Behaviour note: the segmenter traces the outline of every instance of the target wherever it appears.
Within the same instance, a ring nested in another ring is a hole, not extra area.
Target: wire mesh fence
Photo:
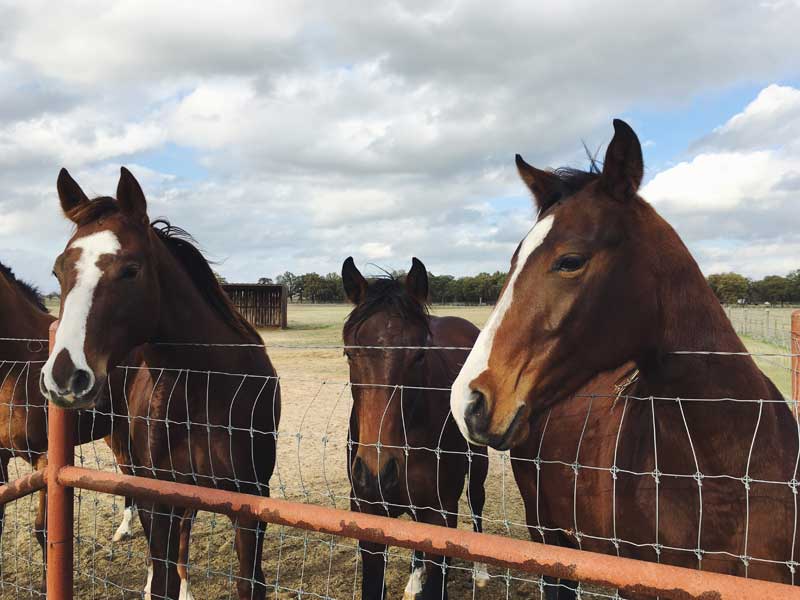
[[[274,402],[270,377],[148,366],[150,386],[144,393],[165,398],[168,406],[224,404],[230,408],[224,422],[193,417],[173,418],[176,413],[132,419],[124,409],[127,383],[145,368],[131,365],[118,368],[112,381],[123,382],[120,389],[109,388],[111,402],[92,410],[96,423],[111,420],[118,433],[124,427],[129,446],[115,453],[101,437],[75,448],[75,465],[249,491],[260,482],[251,478],[257,457],[251,453],[251,464],[231,474],[222,467],[230,448],[209,443],[210,436],[232,440],[235,433],[273,436],[277,444],[276,466],[268,488],[271,496],[311,504],[420,518],[424,512],[467,531],[474,527],[477,515],[467,494],[460,494],[452,507],[443,501],[450,455],[468,462],[467,487],[476,456],[464,441],[461,448],[436,443],[428,446],[415,445],[410,429],[421,426],[439,430],[438,440],[448,423],[415,422],[406,403],[416,389],[393,384],[367,385],[382,391],[387,410],[378,415],[378,427],[388,429],[389,405],[399,404],[401,442],[358,442],[352,432],[353,385],[348,379],[340,345],[268,346],[281,374],[282,413],[278,429],[265,429],[249,415],[236,415],[242,389],[256,390],[256,402]],[[741,472],[711,472],[696,464],[692,472],[668,472],[654,455],[653,468],[637,472],[615,462],[604,464],[583,461],[581,449],[589,443],[583,431],[575,444],[557,454],[540,442],[534,455],[524,456],[490,450],[482,515],[483,531],[509,537],[551,542],[555,534],[577,547],[606,543],[609,552],[629,556],[631,549],[646,547],[657,561],[663,551],[688,555],[699,568],[716,558],[780,565],[793,575],[798,563],[794,551],[785,557],[764,557],[739,550],[705,546],[698,530],[695,543],[676,546],[659,537],[657,521],[651,535],[627,535],[630,516],[613,510],[613,531],[595,531],[582,520],[579,507],[586,477],[605,480],[612,499],[617,499],[622,479],[651,481],[654,490],[678,481],[699,497],[717,481],[735,482],[749,499],[751,489],[786,490],[796,498],[797,481],[760,479],[748,472],[749,459]],[[178,568],[195,598],[237,598],[237,584],[253,585],[271,598],[361,598],[364,555],[353,540],[280,526],[264,528],[263,583],[240,570],[234,531],[253,530],[251,524],[233,523],[223,515],[167,509],[172,517],[183,521],[192,534],[177,558]],[[140,598],[146,588],[151,566],[149,537],[123,497],[83,490],[75,490],[75,589],[77,598]],[[44,564],[35,531],[39,498],[33,494],[8,505],[3,519],[1,597],[26,598],[40,596]],[[532,598],[551,588],[573,586],[528,573],[453,560],[447,568],[449,598]],[[662,405],[676,405],[681,412],[694,403],[713,404],[722,419],[732,402],[753,407],[752,447],[762,434],[757,423],[769,402],[763,399],[643,398],[621,393],[611,396],[585,395],[573,419],[588,421],[601,410],[613,406],[622,417],[634,410],[649,410],[655,432]],[[379,466],[381,453],[399,452],[407,462],[400,472],[404,495],[387,497],[378,481],[377,496],[361,496],[351,486],[353,457],[360,447],[373,453]],[[419,563],[444,570],[440,559],[416,556],[408,549],[371,547],[365,554],[377,556],[391,598],[422,584]],[[545,507],[552,492],[539,486],[528,510],[515,480],[515,469],[540,474],[548,471],[566,483],[575,516],[569,525],[549,520]],[[153,460],[139,461],[143,446],[134,447],[131,427],[176,442],[170,449],[177,458],[184,443],[195,450],[192,459],[166,469]],[[6,360],[3,387],[32,374],[37,363]],[[623,598],[617,591],[578,584],[578,598]],[[25,475],[31,468],[23,457],[10,462],[8,480]],[[413,467],[416,457],[431,459],[436,467],[419,478]],[[136,510],[152,517],[163,514],[165,507],[139,504]],[[449,388],[426,389],[438,401],[449,405]],[[786,528],[797,533],[796,501],[790,515],[783,515]],[[218,380],[227,382],[219,388],[235,390],[229,397],[214,395]],[[792,353],[771,353],[765,357],[789,362]],[[23,402],[29,420],[39,400]],[[693,452],[693,437],[687,424],[684,443]],[[552,423],[548,414],[543,421],[542,440]],[[198,397],[187,397],[185,389],[206,390]],[[392,348],[360,347],[370,352],[392,352]],[[753,527],[744,539],[756,539],[760,532]],[[459,349],[423,348],[427,352],[445,352]],[[796,417],[797,403],[786,401]]]
[[[43,398],[38,394],[38,373],[47,355],[47,340],[7,338],[0,338],[0,485],[23,478],[44,465],[46,454],[46,415]],[[42,593],[44,570],[43,542],[44,538],[44,512],[43,495],[34,493],[0,506],[0,596],[5,597],[36,597]]]
[[[740,335],[771,344],[789,351],[791,346],[791,314],[796,309],[779,307],[739,306],[728,305],[724,307],[726,313],[736,332]]]

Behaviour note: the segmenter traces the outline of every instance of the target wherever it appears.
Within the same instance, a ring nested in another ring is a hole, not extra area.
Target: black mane
[[[419,323],[429,330],[429,315],[428,306],[420,302],[407,293],[403,280],[390,276],[373,279],[367,288],[365,299],[354,308],[349,315],[344,325],[344,335],[357,328],[373,315],[383,311],[388,311],[404,319]]]
[[[220,285],[208,261],[203,254],[197,247],[194,239],[188,232],[181,228],[170,224],[166,219],[156,219],[151,224],[153,230],[170,252],[183,267],[197,289],[206,301],[222,319],[254,343],[263,343],[254,327],[240,314]]]
[[[208,261],[199,249],[191,235],[183,229],[172,225],[166,219],[156,219],[151,224],[152,230],[184,269],[194,284],[198,292],[220,317],[237,331],[254,343],[262,343],[261,339],[254,327],[239,313],[219,284]],[[86,225],[106,216],[119,213],[119,208],[115,199],[107,196],[96,198],[90,202],[78,205],[67,216],[79,226]]]
[[[564,167],[556,169],[551,172],[557,176],[562,187],[561,199],[565,199],[576,194],[590,183],[598,179],[601,173],[597,169],[596,165],[593,161],[590,169],[586,171],[580,169]]]
[[[4,276],[13,284],[17,286],[24,296],[42,311],[47,312],[47,308],[45,306],[41,295],[39,291],[35,286],[17,278],[13,272],[12,269],[0,262],[0,274]]]
[[[563,167],[547,171],[557,178],[559,183],[551,198],[546,199],[541,209],[542,215],[558,203],[575,195],[591,183],[600,178],[602,171],[595,156],[584,145],[589,162],[589,169],[585,170],[568,167]]]

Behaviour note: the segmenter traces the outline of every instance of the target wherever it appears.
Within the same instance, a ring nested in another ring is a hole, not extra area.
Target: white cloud
[[[780,183],[787,174],[800,172],[800,156],[786,156],[774,151],[704,153],[659,173],[643,188],[642,195],[656,206],[672,214],[726,212],[735,211],[746,204],[750,209],[775,210],[787,199],[796,198],[797,190],[780,190]]]
[[[119,164],[128,164],[141,179],[154,217],[164,215],[195,234],[230,279],[249,280],[289,270],[337,271],[346,255],[404,269],[414,254],[436,272],[465,273],[506,268],[515,245],[529,227],[533,212],[493,200],[527,196],[512,167],[516,151],[536,165],[583,164],[580,139],[592,146],[610,137],[610,118],[640,107],[682,106],[695,95],[745,82],[777,80],[796,70],[798,6],[787,4],[729,6],[728,2],[612,3],[599,11],[579,1],[545,5],[520,0],[491,8],[476,0],[403,3],[345,2],[268,4],[247,1],[228,6],[147,1],[0,4],[0,257],[21,257],[20,273],[50,288],[49,268],[69,229],[60,214],[53,184],[59,167],[66,165],[93,195],[114,193]],[[707,135],[687,161],[655,177],[646,190],[689,240],[704,240],[712,213],[728,234],[744,239],[786,231],[772,206],[789,198],[794,185],[797,89],[771,85],[737,118]],[[199,175],[152,154],[177,146]],[[692,184],[703,194],[687,194]]]
[[[786,145],[795,146],[800,144],[800,90],[791,87],[773,84],[762,90],[754,100],[747,105],[743,111],[735,115],[709,135],[701,139],[694,147],[701,149],[714,149],[723,150],[727,149],[744,150],[780,147]]]
[[[642,191],[642,195],[655,205],[684,238],[706,272],[737,271],[756,277],[772,274],[784,274],[800,267],[800,235],[797,207],[800,189],[800,90],[787,86],[769,85],[741,111],[692,146],[697,155],[655,175]]]

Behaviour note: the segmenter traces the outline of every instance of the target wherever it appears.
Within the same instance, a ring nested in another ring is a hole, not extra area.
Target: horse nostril
[[[486,398],[484,394],[477,390],[473,390],[470,395],[468,404],[465,409],[465,417],[474,421],[479,421],[485,419],[486,413]]]
[[[88,391],[92,385],[92,376],[90,372],[80,369],[76,369],[71,378],[70,383],[71,391],[78,396],[82,395]]]
[[[354,484],[357,489],[362,490],[366,487],[366,471],[365,466],[361,458],[357,456],[354,461],[352,468],[352,479]]]
[[[390,458],[384,465],[383,469],[381,470],[380,485],[381,489],[385,492],[389,491],[396,487],[399,483],[399,466],[397,460],[394,458]]]

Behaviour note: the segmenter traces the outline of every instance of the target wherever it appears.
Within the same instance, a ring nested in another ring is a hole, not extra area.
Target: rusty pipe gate
[[[51,404],[49,408],[49,462],[46,472],[35,473],[0,487],[0,504],[48,486],[47,527],[47,596],[49,600],[73,600],[73,492],[75,488],[133,497],[142,501],[153,501],[229,515],[251,516],[265,522],[361,540],[420,550],[527,572],[571,579],[636,593],[645,593],[667,599],[744,600],[767,598],[800,599],[800,588],[786,585],[547,545],[539,543],[348,511],[185,484],[74,467],[74,415]],[[800,397],[799,361],[793,360],[793,398]],[[794,354],[796,341],[800,344],[800,311],[794,313],[792,334]],[[55,329],[55,323],[51,329],[51,348]]]

